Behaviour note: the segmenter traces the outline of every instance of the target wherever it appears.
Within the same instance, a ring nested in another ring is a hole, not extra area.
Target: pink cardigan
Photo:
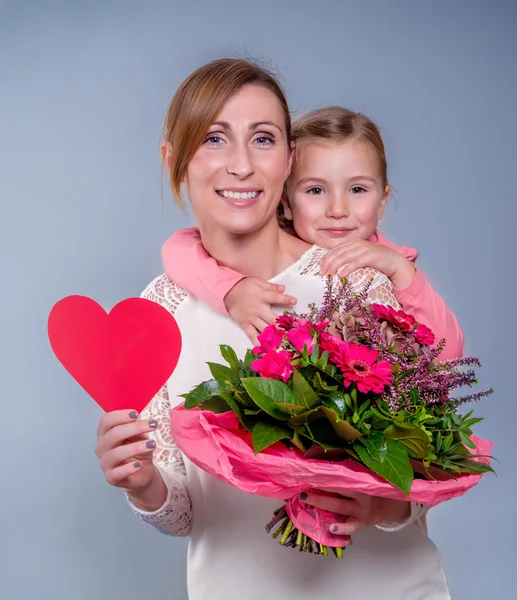
[[[229,268],[220,265],[205,251],[197,227],[176,231],[162,246],[162,259],[165,272],[170,279],[193,295],[200,298],[217,311],[223,314],[228,314],[224,302],[225,295],[245,276]],[[417,268],[414,279],[406,289],[394,289],[395,294],[404,311],[414,316],[417,321],[430,327],[434,333],[437,342],[445,337],[448,343],[439,358],[445,360],[460,357],[464,352],[464,340],[462,330],[455,316],[438,293],[433,288],[421,270]],[[419,252],[406,246],[399,247],[388,240],[377,231],[371,237],[369,241],[396,251],[414,263]]]

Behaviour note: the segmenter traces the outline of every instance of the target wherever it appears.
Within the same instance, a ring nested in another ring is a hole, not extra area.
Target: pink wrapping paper
[[[295,499],[301,492],[314,488],[331,489],[337,493],[356,492],[388,498],[418,502],[432,506],[464,494],[480,481],[482,474],[466,474],[456,478],[439,481],[415,479],[408,498],[398,489],[359,463],[350,459],[338,462],[304,458],[301,452],[295,449],[289,449],[279,442],[256,455],[251,444],[251,434],[239,427],[238,417],[232,412],[217,414],[199,409],[186,409],[181,404],[171,411],[171,431],[176,444],[193,463],[217,478],[245,492],[288,502],[287,509],[295,525],[304,533],[325,544],[335,546],[346,545],[350,538],[341,535],[339,540],[335,540],[336,536],[325,536],[325,541],[318,540],[309,529],[316,528],[316,524],[303,512]],[[490,456],[493,445],[491,442],[472,436],[477,448],[471,452]],[[489,464],[489,458],[476,459]]]

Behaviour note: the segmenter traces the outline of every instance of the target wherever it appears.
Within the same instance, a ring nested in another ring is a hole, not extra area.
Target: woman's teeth
[[[245,200],[246,199],[252,199],[256,197],[259,193],[258,191],[246,192],[236,192],[224,190],[219,190],[221,191],[217,191],[218,194],[226,198]]]

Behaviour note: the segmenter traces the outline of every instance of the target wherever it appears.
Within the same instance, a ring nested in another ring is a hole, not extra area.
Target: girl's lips
[[[327,229],[323,229],[324,232],[332,236],[337,237],[343,237],[349,234],[353,231],[352,229],[336,228],[331,228]]]

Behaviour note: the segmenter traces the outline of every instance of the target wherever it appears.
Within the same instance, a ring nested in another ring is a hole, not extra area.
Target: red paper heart
[[[120,301],[108,314],[96,301],[84,296],[74,295],[63,298],[54,305],[48,317],[48,333],[51,346],[58,359],[69,373],[104,410],[133,409],[139,412],[147,405],[166,382],[176,367],[181,351],[181,333],[173,316],[161,305],[143,298],[131,298]]]

